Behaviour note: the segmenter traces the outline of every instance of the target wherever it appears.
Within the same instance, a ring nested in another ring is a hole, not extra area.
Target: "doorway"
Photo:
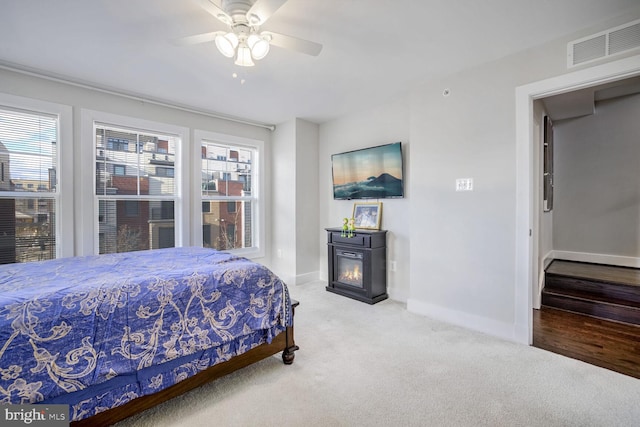
[[[516,167],[517,173],[516,196],[516,245],[515,334],[517,341],[529,345],[533,343],[533,314],[534,300],[539,288],[540,278],[538,245],[539,245],[541,201],[540,192],[541,181],[537,167],[538,157],[536,152],[539,141],[536,137],[536,119],[534,113],[534,100],[616,81],[640,75],[640,55],[627,58],[522,86],[516,88]]]

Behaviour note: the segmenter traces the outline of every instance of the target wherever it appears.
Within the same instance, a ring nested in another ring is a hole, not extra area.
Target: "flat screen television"
[[[400,142],[361,149],[332,155],[332,175],[334,199],[339,200],[363,199],[398,198],[404,197],[402,148]]]

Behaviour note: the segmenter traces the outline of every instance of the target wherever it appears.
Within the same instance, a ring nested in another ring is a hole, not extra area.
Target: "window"
[[[232,248],[236,246],[237,242],[236,229],[236,225],[234,224],[228,224],[226,228],[226,234],[227,232],[226,240],[231,247]]]
[[[159,229],[159,240],[158,247],[162,248],[175,247],[175,232],[173,227],[164,227]]]
[[[117,151],[128,151],[129,149],[128,150],[129,140],[125,139],[111,137],[107,139],[107,148],[108,150]]]
[[[156,174],[157,176],[174,177],[174,170],[173,168],[163,167],[156,167]]]
[[[175,246],[175,213],[177,193],[174,171],[175,154],[180,144],[180,137],[100,123],[95,123],[95,193],[98,203],[97,220],[98,224],[97,237],[99,253],[124,252]],[[159,146],[167,153],[163,157],[163,167],[157,167],[154,154]]]
[[[59,207],[58,185],[55,181],[51,181],[52,173],[58,166],[59,117],[56,115],[0,106],[0,264],[35,261],[57,258],[57,232],[56,213]],[[25,186],[29,191],[25,193]]]
[[[202,223],[203,246],[223,250],[231,250],[250,253],[255,252],[261,253],[264,249],[260,247],[261,236],[263,232],[259,185],[259,160],[263,146],[262,142],[197,131],[196,138],[199,143],[197,155],[201,163],[201,169],[199,175],[201,179]]]
[[[203,224],[203,246],[206,247],[211,247],[211,225],[207,224]]]
[[[126,216],[129,217],[137,217],[139,214],[139,202],[134,200],[125,200],[125,208]]]

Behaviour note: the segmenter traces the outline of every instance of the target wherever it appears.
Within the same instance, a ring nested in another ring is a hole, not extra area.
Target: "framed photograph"
[[[353,209],[353,215],[355,227],[361,229],[369,229],[378,230],[380,229],[382,210],[382,202],[355,202]]]

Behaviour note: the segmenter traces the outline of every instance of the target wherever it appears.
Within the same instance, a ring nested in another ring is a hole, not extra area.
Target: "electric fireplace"
[[[336,258],[337,278],[338,282],[348,285],[363,288],[363,263],[364,253],[357,251],[346,251],[342,249],[336,249]]]
[[[352,237],[344,237],[341,229],[327,229],[328,235],[328,280],[327,291],[335,293],[361,301],[373,304],[388,298],[386,287],[386,231],[357,230]]]

